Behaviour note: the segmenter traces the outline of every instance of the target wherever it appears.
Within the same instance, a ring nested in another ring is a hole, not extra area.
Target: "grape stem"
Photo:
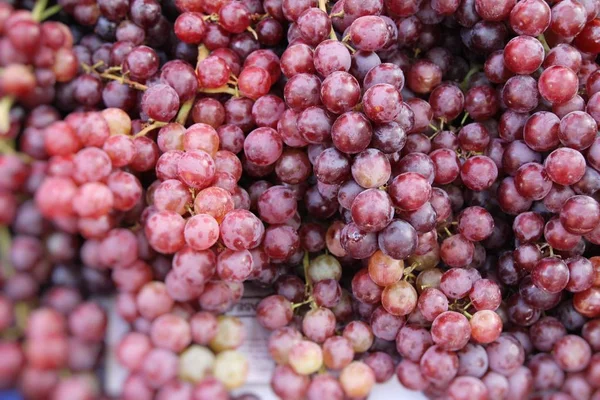
[[[312,294],[312,282],[309,275],[308,271],[310,264],[310,260],[308,251],[304,253],[303,262],[303,267],[306,285],[305,283],[305,296],[308,296]]]
[[[190,112],[193,106],[195,100],[195,96],[183,103],[176,117],[176,122],[181,124],[184,125],[188,118]]]
[[[318,2],[319,6],[319,9],[327,13],[327,4],[328,0],[319,0]]]
[[[23,332],[27,326],[27,322],[29,314],[30,314],[31,308],[26,302],[21,301],[15,304],[15,324],[18,329]]]
[[[47,6],[48,0],[37,0],[32,11],[32,16],[35,21],[40,22],[45,20],[49,18],[59,12],[62,8],[59,4],[55,5],[49,8]]]
[[[160,128],[167,125],[169,123],[164,122],[156,121],[148,125],[135,135],[134,138],[145,136],[146,134],[155,129]]]
[[[546,40],[544,35],[542,34],[537,37],[537,38],[541,43],[543,46],[545,53],[546,53],[550,52],[550,48]]]
[[[237,88],[232,88],[226,85],[225,85],[218,88],[202,88],[198,90],[199,92],[209,94],[219,94],[223,93],[225,94],[229,94],[236,97],[239,97],[239,92],[238,94]]]
[[[323,12],[327,13],[327,6],[328,0],[319,0],[319,10],[320,8]],[[329,35],[330,39],[334,40],[338,40],[337,36],[333,27],[332,25]],[[331,15],[330,18],[331,18],[335,15]],[[341,13],[343,14],[343,10]]]
[[[351,45],[347,43],[347,41],[342,40],[342,42],[344,45],[350,52],[352,54],[356,53],[356,49],[354,49]],[[349,39],[349,36],[347,36],[345,37]],[[336,38],[337,40],[337,37]]]
[[[219,19],[218,14],[211,14],[203,16],[204,21],[214,22],[218,22]]]
[[[148,87],[138,82],[133,81],[127,78],[123,75],[116,75],[111,72],[120,72],[122,67],[110,67],[100,74],[96,69],[104,65],[104,61],[100,61],[95,64],[91,66],[81,62],[81,68],[87,73],[92,74],[97,74],[101,78],[108,80],[114,80],[118,81],[122,84],[126,84],[135,89],[142,91],[148,90]]]
[[[476,73],[480,71],[481,67],[482,66],[477,64],[472,66],[468,72],[460,85],[461,91],[466,92],[467,90],[470,78]]]
[[[196,68],[198,68],[199,64],[205,59],[209,56],[210,52],[208,48],[203,44],[202,44],[198,46],[198,54]]]
[[[261,21],[269,17],[269,14],[267,13],[263,14],[255,13],[256,14],[252,14],[251,17],[252,21]]]
[[[15,155],[20,158],[23,162],[30,163],[33,159],[28,155],[24,153],[19,152],[15,150],[13,141],[9,139],[1,139],[0,137],[0,154],[8,154]]]
[[[250,26],[249,26],[245,29],[252,34],[255,40],[258,40],[258,36],[256,31]]]
[[[337,13],[330,14],[330,18],[342,18],[346,15],[345,14],[343,10]]]
[[[8,255],[11,247],[11,236],[7,226],[2,226],[0,229],[0,251],[2,263],[3,274],[5,278],[12,276],[14,273],[14,268],[13,268]]]
[[[6,96],[0,99],[0,133],[4,133],[8,131],[10,127],[10,110],[15,100],[13,96]]]
[[[433,131],[437,133],[438,131],[439,133],[440,128],[439,130],[435,125],[432,124],[434,123],[430,123],[429,126],[432,130],[435,130]]]
[[[403,270],[404,280],[409,280],[407,279],[415,278],[414,274],[412,274],[413,270],[419,266],[421,264],[418,262],[414,262],[408,267]]]
[[[294,310],[304,305],[313,303],[314,301],[315,300],[311,297],[308,298],[308,299],[302,302],[298,303],[293,303],[292,306],[292,310]]]
[[[37,0],[32,10],[32,15],[33,19],[37,21],[41,21],[41,17],[43,13],[47,6],[48,0]]]
[[[466,111],[461,121],[461,126],[463,126],[464,125],[466,121],[469,116],[469,113],[467,112]]]
[[[99,74],[100,77],[104,79],[113,80],[119,81],[122,84],[126,84],[131,87],[137,90],[144,91],[148,89],[148,87],[147,86],[129,79],[124,76],[120,76],[105,72]]]
[[[0,139],[0,154],[15,154],[16,152],[12,146],[8,143],[7,139]]]

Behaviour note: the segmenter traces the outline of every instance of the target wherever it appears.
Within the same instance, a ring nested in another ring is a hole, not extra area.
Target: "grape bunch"
[[[267,347],[275,366],[269,384],[281,400],[366,399],[377,384],[393,380],[432,399],[471,400],[500,399],[600,400],[600,64],[600,0],[113,0],[27,0],[0,4],[0,353],[0,388],[17,388],[26,399],[251,400],[258,397],[243,390],[252,366],[242,346],[251,331],[236,314],[246,290],[265,294],[256,306],[256,321],[269,332]],[[117,394],[103,384],[106,356],[116,359],[128,372]],[[106,341],[116,319],[129,329],[115,344]]]

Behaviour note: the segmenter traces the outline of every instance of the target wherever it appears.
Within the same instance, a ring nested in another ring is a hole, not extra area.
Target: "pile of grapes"
[[[375,385],[392,379],[435,400],[600,400],[600,63],[600,0],[57,0],[1,1],[0,7],[0,389],[17,389],[26,400],[249,400],[258,398],[243,388],[252,364],[239,349],[248,333],[242,320],[229,314],[249,288],[266,294],[256,307],[256,320],[270,332],[267,348],[276,365],[270,380],[272,391],[283,400],[365,400]],[[116,398],[104,385],[107,354],[129,371]],[[130,328],[113,349],[107,346],[109,312]]]

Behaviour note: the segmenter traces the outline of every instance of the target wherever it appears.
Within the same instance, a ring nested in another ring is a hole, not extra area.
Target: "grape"
[[[562,385],[564,378],[564,374],[559,367],[548,354],[538,354],[527,363],[532,373],[533,383],[536,388],[542,389],[557,389]]]
[[[510,13],[510,20],[511,28],[517,33],[521,35],[537,36],[545,31],[550,24],[551,12],[550,7],[544,2],[536,0],[529,0],[527,1],[517,3],[512,9]]]
[[[302,375],[308,375],[318,370],[321,366],[323,362],[323,353],[320,346],[313,342],[306,340],[301,340],[292,346],[288,355],[288,362],[295,372]]]
[[[276,395],[284,399],[289,399],[303,397],[305,396],[309,386],[310,380],[307,376],[301,375],[295,372],[291,367],[285,365],[281,365],[276,367],[271,380],[271,386]]]
[[[164,254],[171,254],[176,252],[182,248],[185,243],[184,236],[185,220],[177,213],[170,211],[158,211],[150,216],[145,225],[145,234],[152,248]]]
[[[202,345],[206,345],[216,336],[217,332],[217,319],[211,314],[207,312],[198,312],[191,317],[189,324],[190,324],[191,334],[192,340],[196,343]]]
[[[569,1],[563,5],[557,6],[552,8],[552,23],[551,21],[550,29],[557,34],[563,36],[576,36],[584,27],[586,22],[585,7],[581,4],[573,1]]]
[[[116,296],[115,310],[130,327],[116,346],[117,360],[131,372],[120,388],[123,399],[255,399],[254,395],[229,393],[247,381],[249,364],[237,350],[249,333],[236,315],[246,306],[240,300],[253,281],[257,322],[273,332],[266,345],[277,366],[269,380],[275,395],[284,399],[363,398],[395,372],[402,385],[432,398],[588,398],[596,388],[600,271],[592,246],[600,243],[600,217],[597,200],[600,183],[600,141],[595,139],[600,113],[597,18],[600,13],[597,1],[485,0],[340,0],[327,6],[313,0],[172,1],[140,0],[61,0],[61,17],[55,18],[39,4],[0,5],[0,51],[2,103],[0,204],[8,266],[0,299],[0,324],[10,341],[2,344],[7,360],[0,387],[19,389],[26,398],[91,398],[106,396],[105,389],[89,372],[100,367],[108,320],[97,296]],[[395,345],[401,361],[388,352]]]
[[[534,79],[526,75],[518,75],[508,79],[502,90],[501,96],[504,102],[510,110],[521,113],[531,112],[538,104],[540,95]],[[536,46],[537,51],[539,51]]]
[[[341,371],[339,379],[345,394],[350,397],[364,397],[369,394],[375,382],[375,374],[367,364],[359,361],[354,361],[348,365]]]
[[[219,353],[215,359],[214,368],[214,376],[220,381],[229,389],[233,389],[241,386],[245,383],[248,373],[248,362],[245,357],[245,356],[238,352],[231,350],[230,350]]]
[[[420,364],[420,373],[430,382],[436,384],[447,384],[456,376],[459,364],[458,356],[454,352],[447,351],[436,345],[433,345],[426,350],[421,359]]]
[[[189,325],[186,320],[179,316],[172,314],[166,314],[162,315],[152,322],[151,333],[151,340],[156,347],[163,348],[178,353],[187,347],[191,342],[191,331]]]
[[[495,311],[487,310],[482,310],[476,312],[470,320],[471,336],[474,340],[480,343],[491,343],[498,339],[503,329],[503,324],[501,319]]]
[[[461,178],[467,187],[475,191],[481,191],[489,188],[498,176],[498,170],[495,163],[488,157],[484,156],[475,156],[470,158],[462,165],[460,173]]]
[[[585,161],[582,155],[573,149],[567,148],[561,148],[553,151],[546,159],[544,163],[544,166],[551,180],[557,184],[566,185],[572,184],[580,180],[585,172]]]
[[[493,371],[501,374],[507,376],[511,375],[516,372],[523,363],[524,359],[524,350],[518,341],[512,337],[507,335],[501,335],[498,339],[488,345],[486,349],[488,356],[490,368]]]
[[[322,307],[326,307],[330,308],[338,304],[341,298],[341,288],[338,282],[332,279],[327,279],[315,283],[313,290],[313,295],[317,304]]]
[[[464,267],[470,264],[473,258],[474,250],[474,246],[472,242],[462,235],[460,234],[451,236],[443,241],[440,250],[440,255],[443,261],[448,265],[452,267]]]
[[[439,290],[435,288],[426,288],[421,294],[418,301],[417,305],[419,309],[425,318],[429,321],[435,320],[437,316],[446,311],[448,311],[448,300],[444,294]]]
[[[566,67],[554,65],[544,70],[540,76],[538,83],[538,88],[541,96],[545,99],[553,104],[562,104],[572,99],[577,93],[578,81],[574,72],[570,69]],[[555,83],[560,81],[560,91]]]
[[[595,228],[600,221],[600,207],[596,201],[590,197],[581,195],[569,198],[563,205],[559,215],[562,226],[570,233],[575,234],[584,234],[589,232]]]
[[[573,305],[576,311],[583,315],[589,318],[597,317],[600,313],[600,292],[594,287],[586,290],[575,294],[573,300]]]
[[[351,211],[353,219],[358,228],[366,232],[376,232],[381,230],[387,226],[392,220],[394,213],[392,201],[387,193],[381,190],[375,189],[367,189],[357,195],[352,204]]]
[[[321,374],[312,378],[307,391],[306,395],[308,400],[314,400],[318,399],[322,396],[335,400],[339,400],[343,399],[344,394],[342,388],[340,384],[336,379],[329,375],[325,374]]]
[[[352,321],[344,328],[343,333],[343,337],[349,340],[355,352],[359,353],[366,352],[370,348],[373,343],[374,337],[371,329],[369,325],[361,321]]]
[[[407,172],[396,176],[390,184],[390,196],[395,206],[406,211],[415,211],[425,204],[431,198],[431,186],[427,180],[419,174],[414,172]]]
[[[396,374],[401,384],[405,387],[412,390],[423,390],[427,389],[429,385],[429,381],[421,374],[419,365],[413,362],[406,359],[403,359],[398,365],[396,369]]]
[[[215,361],[215,357],[211,351],[204,347],[197,345],[192,345],[181,354],[178,367],[178,377],[194,382],[200,381],[205,377],[208,372],[212,370]]]
[[[216,352],[221,352],[227,350],[232,350],[238,348],[243,342],[245,340],[246,334],[245,328],[243,324],[238,318],[222,316],[217,321],[217,331],[215,336],[209,344],[211,349]]]
[[[478,378],[462,376],[457,378],[452,382],[448,388],[450,395],[457,399],[483,399],[487,398],[488,394],[488,390],[484,383],[480,380]]]
[[[368,266],[368,272],[369,276],[377,285],[385,287],[398,282],[403,277],[404,263],[402,260],[396,260],[386,255],[381,250],[377,250],[369,259]]]
[[[405,259],[413,253],[417,245],[417,234],[414,228],[408,223],[400,219],[395,219],[384,229],[379,234],[377,239],[379,247],[384,254],[395,259],[400,260]]]
[[[335,370],[340,370],[352,362],[354,355],[354,351],[350,341],[342,336],[334,336],[327,339],[323,344],[323,363],[327,368]]]
[[[463,315],[453,311],[445,311],[437,316],[434,320],[431,329],[432,338],[435,344],[441,348],[447,350],[458,350],[465,346],[470,337],[470,332],[471,328],[467,319]]]
[[[363,96],[363,109],[367,117],[372,121],[376,123],[388,123],[394,121],[400,112],[400,108],[401,96],[394,86],[383,83],[381,84],[377,84],[367,89]]]
[[[323,88],[320,81],[315,75],[307,73],[298,73],[290,78],[286,84],[284,90],[284,98],[287,105],[294,110],[301,110],[310,106],[317,106],[322,102],[318,94],[324,90],[325,82],[323,82]],[[310,96],[305,95],[310,93]]]
[[[553,350],[553,355],[556,362],[564,371],[571,372],[579,372],[586,368],[591,359],[591,350],[589,344],[581,337],[573,335],[564,336],[554,343]]]
[[[375,375],[375,379],[377,383],[382,383],[387,381],[391,378],[394,373],[394,362],[391,356],[386,353],[382,352],[372,352],[362,361],[366,364],[372,369]]]

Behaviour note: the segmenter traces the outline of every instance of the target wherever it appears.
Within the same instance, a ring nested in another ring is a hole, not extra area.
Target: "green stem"
[[[122,84],[126,84],[133,88],[138,90],[143,91],[147,90],[149,88],[147,86],[124,77],[125,76],[120,76],[105,72],[98,75],[103,79],[114,80],[118,81]]]
[[[230,95],[238,97],[239,95],[236,89],[230,87],[226,85],[223,86],[218,88],[203,88],[198,90],[199,92],[209,94],[230,94]]]
[[[40,21],[43,21],[51,17],[56,14],[62,10],[62,6],[61,6],[57,4],[45,10],[42,14],[40,18]]]
[[[466,111],[461,121],[461,126],[463,126],[464,125],[466,121],[469,116],[469,113],[467,112]]]
[[[336,40],[337,42],[338,38],[332,25],[329,36],[331,40]]]
[[[249,26],[245,29],[252,34],[255,40],[258,40],[258,36],[256,31],[250,26]]]
[[[0,99],[0,133],[8,132],[10,128],[10,110],[15,101],[14,97],[10,96],[6,96]]]
[[[24,332],[26,328],[29,314],[30,314],[31,308],[26,302],[21,301],[15,304],[15,311],[14,309],[15,317],[15,324],[18,329],[22,332]]]
[[[537,38],[542,44],[545,51],[545,53],[546,53],[550,52],[550,48],[546,40],[544,35],[542,34],[537,37]]]
[[[403,273],[406,277],[410,276],[415,269],[416,268],[420,265],[418,262],[414,262],[408,267],[404,269]]]
[[[292,309],[294,310],[298,308],[307,304],[309,304],[313,302],[315,300],[311,297],[308,298],[308,299],[302,302],[298,303],[293,303],[292,305]]]
[[[168,124],[169,123],[164,122],[156,121],[147,126],[135,135],[134,137],[139,137],[144,136],[151,131],[155,129],[160,128]]]
[[[42,16],[47,6],[48,0],[37,0],[32,11],[32,16],[35,21],[42,21]]]
[[[198,50],[197,65],[209,56],[210,52],[207,47],[203,44],[202,44],[198,46]]]
[[[190,112],[193,106],[195,100],[195,96],[183,103],[176,117],[176,122],[182,124],[180,125],[184,125],[187,120]]]
[[[460,86],[461,90],[464,92],[468,91],[467,90],[470,78],[476,73],[480,71],[481,67],[482,66],[477,64],[477,65],[472,66],[471,68],[463,80]]]
[[[0,226],[0,254],[2,258],[2,263],[3,273],[5,278],[12,276],[14,273],[14,268],[13,268],[9,258],[9,254],[11,245],[11,236],[7,226]]]
[[[303,261],[303,267],[305,279],[305,296],[310,296],[312,293],[312,281],[309,275],[308,271],[310,264],[309,252],[308,254],[307,250],[304,254]]]
[[[8,139],[0,139],[0,154],[15,154],[16,152],[13,146],[12,147],[9,143]]]
[[[203,16],[204,21],[213,22],[218,22],[219,19],[218,14],[209,14],[211,15],[207,15]]]

